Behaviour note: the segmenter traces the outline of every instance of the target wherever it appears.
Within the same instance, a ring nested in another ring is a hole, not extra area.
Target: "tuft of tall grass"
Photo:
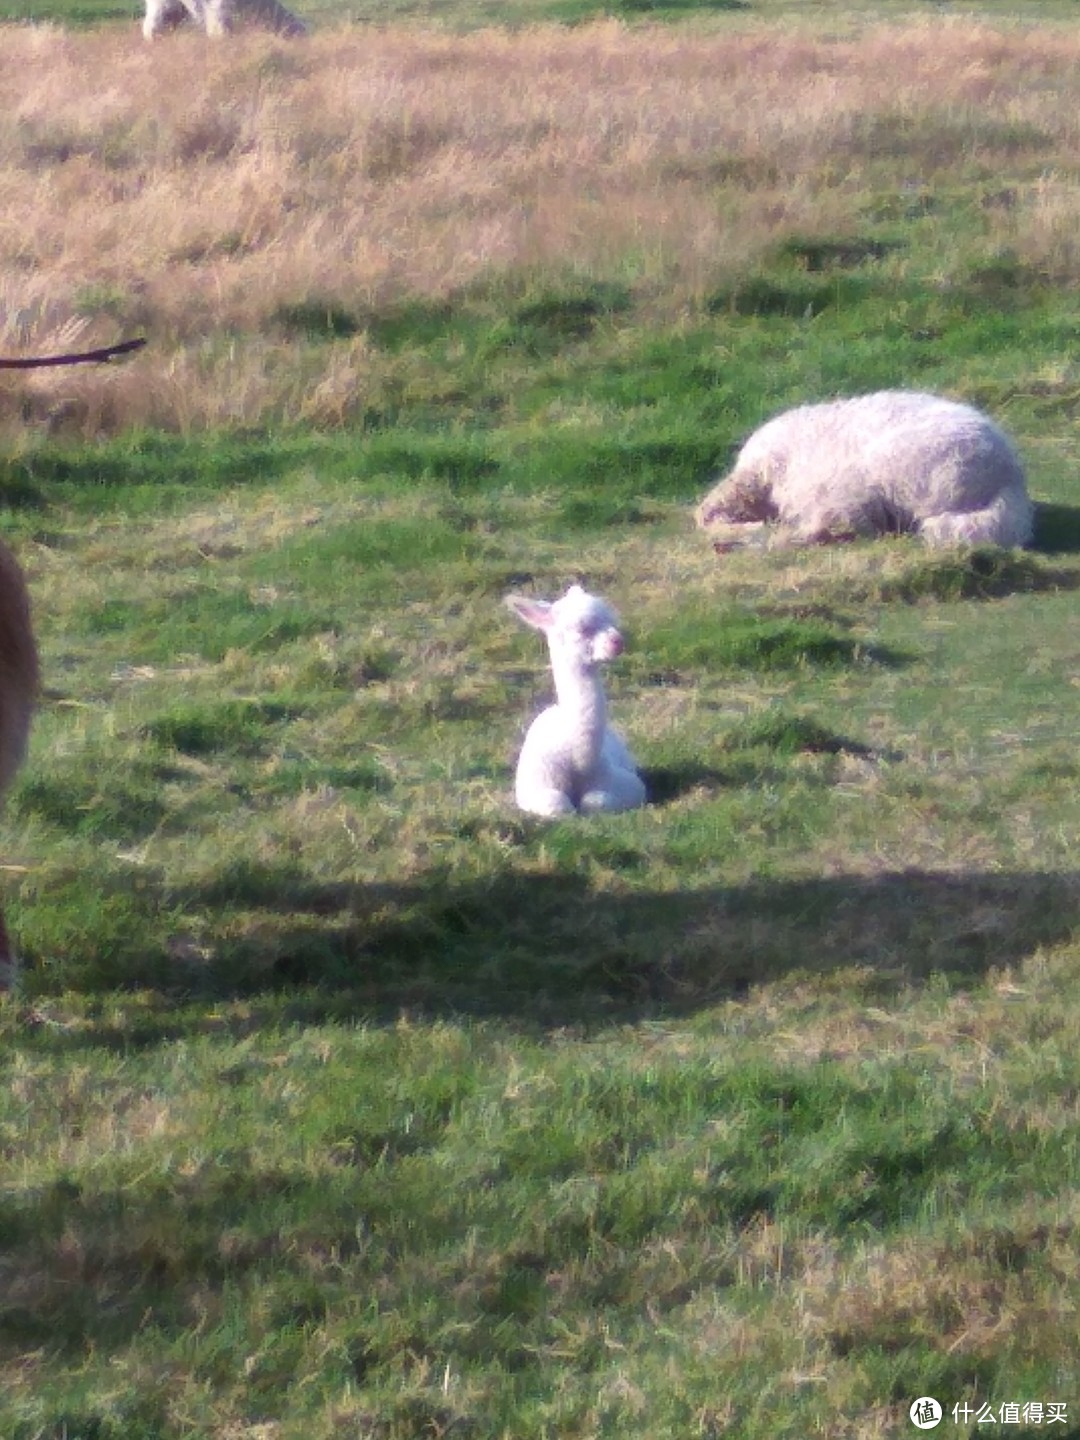
[[[0,422],[10,436],[40,428],[83,439],[148,426],[189,433],[213,426],[390,424],[420,401],[437,424],[461,407],[512,409],[522,362],[561,361],[583,345],[618,349],[619,338],[696,313],[722,346],[730,323],[876,309],[900,286],[913,332],[941,331],[941,314],[964,304],[996,312],[1075,279],[1075,55],[1069,32],[937,18],[825,38],[798,28],[626,28],[615,22],[462,35],[394,29],[321,33],[286,53],[265,37],[243,37],[210,53],[194,34],[144,48],[122,33],[7,28],[0,84],[0,175],[6,214],[0,237],[0,347],[22,354],[145,332],[151,343],[138,358],[103,370],[3,378]],[[474,376],[448,391],[435,377],[464,346]],[[881,94],[880,74],[903,77]],[[915,168],[898,186],[896,166]]]

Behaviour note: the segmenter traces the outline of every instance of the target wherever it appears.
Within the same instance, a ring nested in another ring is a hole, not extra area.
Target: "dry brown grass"
[[[0,412],[76,421],[83,435],[143,422],[177,429],[274,417],[328,424],[349,420],[358,395],[377,383],[379,362],[361,338],[302,357],[274,320],[283,307],[321,302],[361,312],[403,296],[443,297],[495,278],[571,272],[628,280],[670,316],[749,264],[786,235],[844,234],[860,224],[878,186],[917,190],[977,169],[989,181],[1006,170],[1029,177],[985,210],[985,239],[1060,279],[1076,278],[1080,159],[1080,36],[1061,30],[1004,29],[939,18],[836,40],[773,27],[721,33],[599,25],[456,36],[399,29],[322,32],[300,47],[251,36],[217,48],[183,34],[148,47],[126,30],[75,35],[52,27],[6,29],[0,55],[0,353],[31,353],[78,334],[89,343],[145,329],[154,344],[121,371],[4,380]]]

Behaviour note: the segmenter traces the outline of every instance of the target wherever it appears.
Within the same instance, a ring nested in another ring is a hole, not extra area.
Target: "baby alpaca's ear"
[[[536,629],[545,630],[550,629],[552,606],[551,602],[515,595],[510,595],[505,598],[505,603],[527,624]]]

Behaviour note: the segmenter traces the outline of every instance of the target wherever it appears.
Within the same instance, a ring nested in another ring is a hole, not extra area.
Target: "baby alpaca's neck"
[[[567,737],[573,749],[575,762],[583,768],[591,766],[600,750],[606,726],[606,700],[604,688],[597,667],[583,665],[572,657],[552,655],[552,668],[559,710],[566,718]]]

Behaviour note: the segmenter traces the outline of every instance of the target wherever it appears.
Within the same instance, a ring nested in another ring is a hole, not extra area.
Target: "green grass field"
[[[873,1440],[911,1435],[910,1402],[936,1396],[945,1436],[1080,1437],[1080,924],[1077,598],[1080,581],[1080,266],[1070,218],[1080,167],[1076,67],[1054,59],[1073,5],[970,6],[993,27],[947,28],[946,6],[764,3],[685,9],[690,35],[737,26],[764,78],[778,34],[795,48],[802,100],[825,73],[846,84],[829,36],[877,45],[876,19],[909,23],[928,66],[939,16],[954,47],[935,98],[853,120],[845,153],[824,145],[769,179],[765,121],[716,147],[651,158],[657,193],[740,214],[773,185],[743,249],[691,282],[660,207],[585,263],[573,225],[534,260],[448,282],[425,251],[423,278],[383,291],[311,269],[286,293],[230,299],[230,265],[278,234],[174,236],[163,279],[119,279],[110,250],[64,263],[61,192],[119,210],[162,174],[192,208],[213,166],[239,160],[213,129],[124,128],[94,112],[0,121],[0,166],[13,217],[31,177],[52,176],[40,232],[0,231],[0,335],[20,339],[17,297],[38,263],[78,317],[151,336],[145,361],[45,391],[4,378],[0,501],[34,596],[46,686],[30,752],[4,815],[6,917],[23,954],[18,990],[0,1004],[0,1435],[6,1440],[697,1440]],[[1031,552],[931,555],[909,540],[717,556],[691,523],[692,506],[750,429],[785,404],[895,384],[940,390],[984,406],[1017,438],[1040,509]],[[513,809],[511,770],[524,725],[549,692],[545,651],[501,603],[511,589],[553,595],[577,578],[613,600],[630,638],[608,681],[614,716],[643,762],[653,803],[633,814],[545,825]],[[0,17],[57,21],[68,65],[129,13],[42,3]],[[301,84],[304,56],[240,43],[225,88]],[[366,167],[371,207],[414,164],[414,112]],[[380,9],[379,17],[454,29],[523,15],[466,6]],[[997,64],[1022,77],[1010,102],[952,103],[953,83],[989,84]],[[596,82],[597,115],[629,62],[622,50]],[[19,87],[0,32],[0,85]],[[537,5],[535,21],[594,14]],[[486,214],[481,186],[460,207]]]

